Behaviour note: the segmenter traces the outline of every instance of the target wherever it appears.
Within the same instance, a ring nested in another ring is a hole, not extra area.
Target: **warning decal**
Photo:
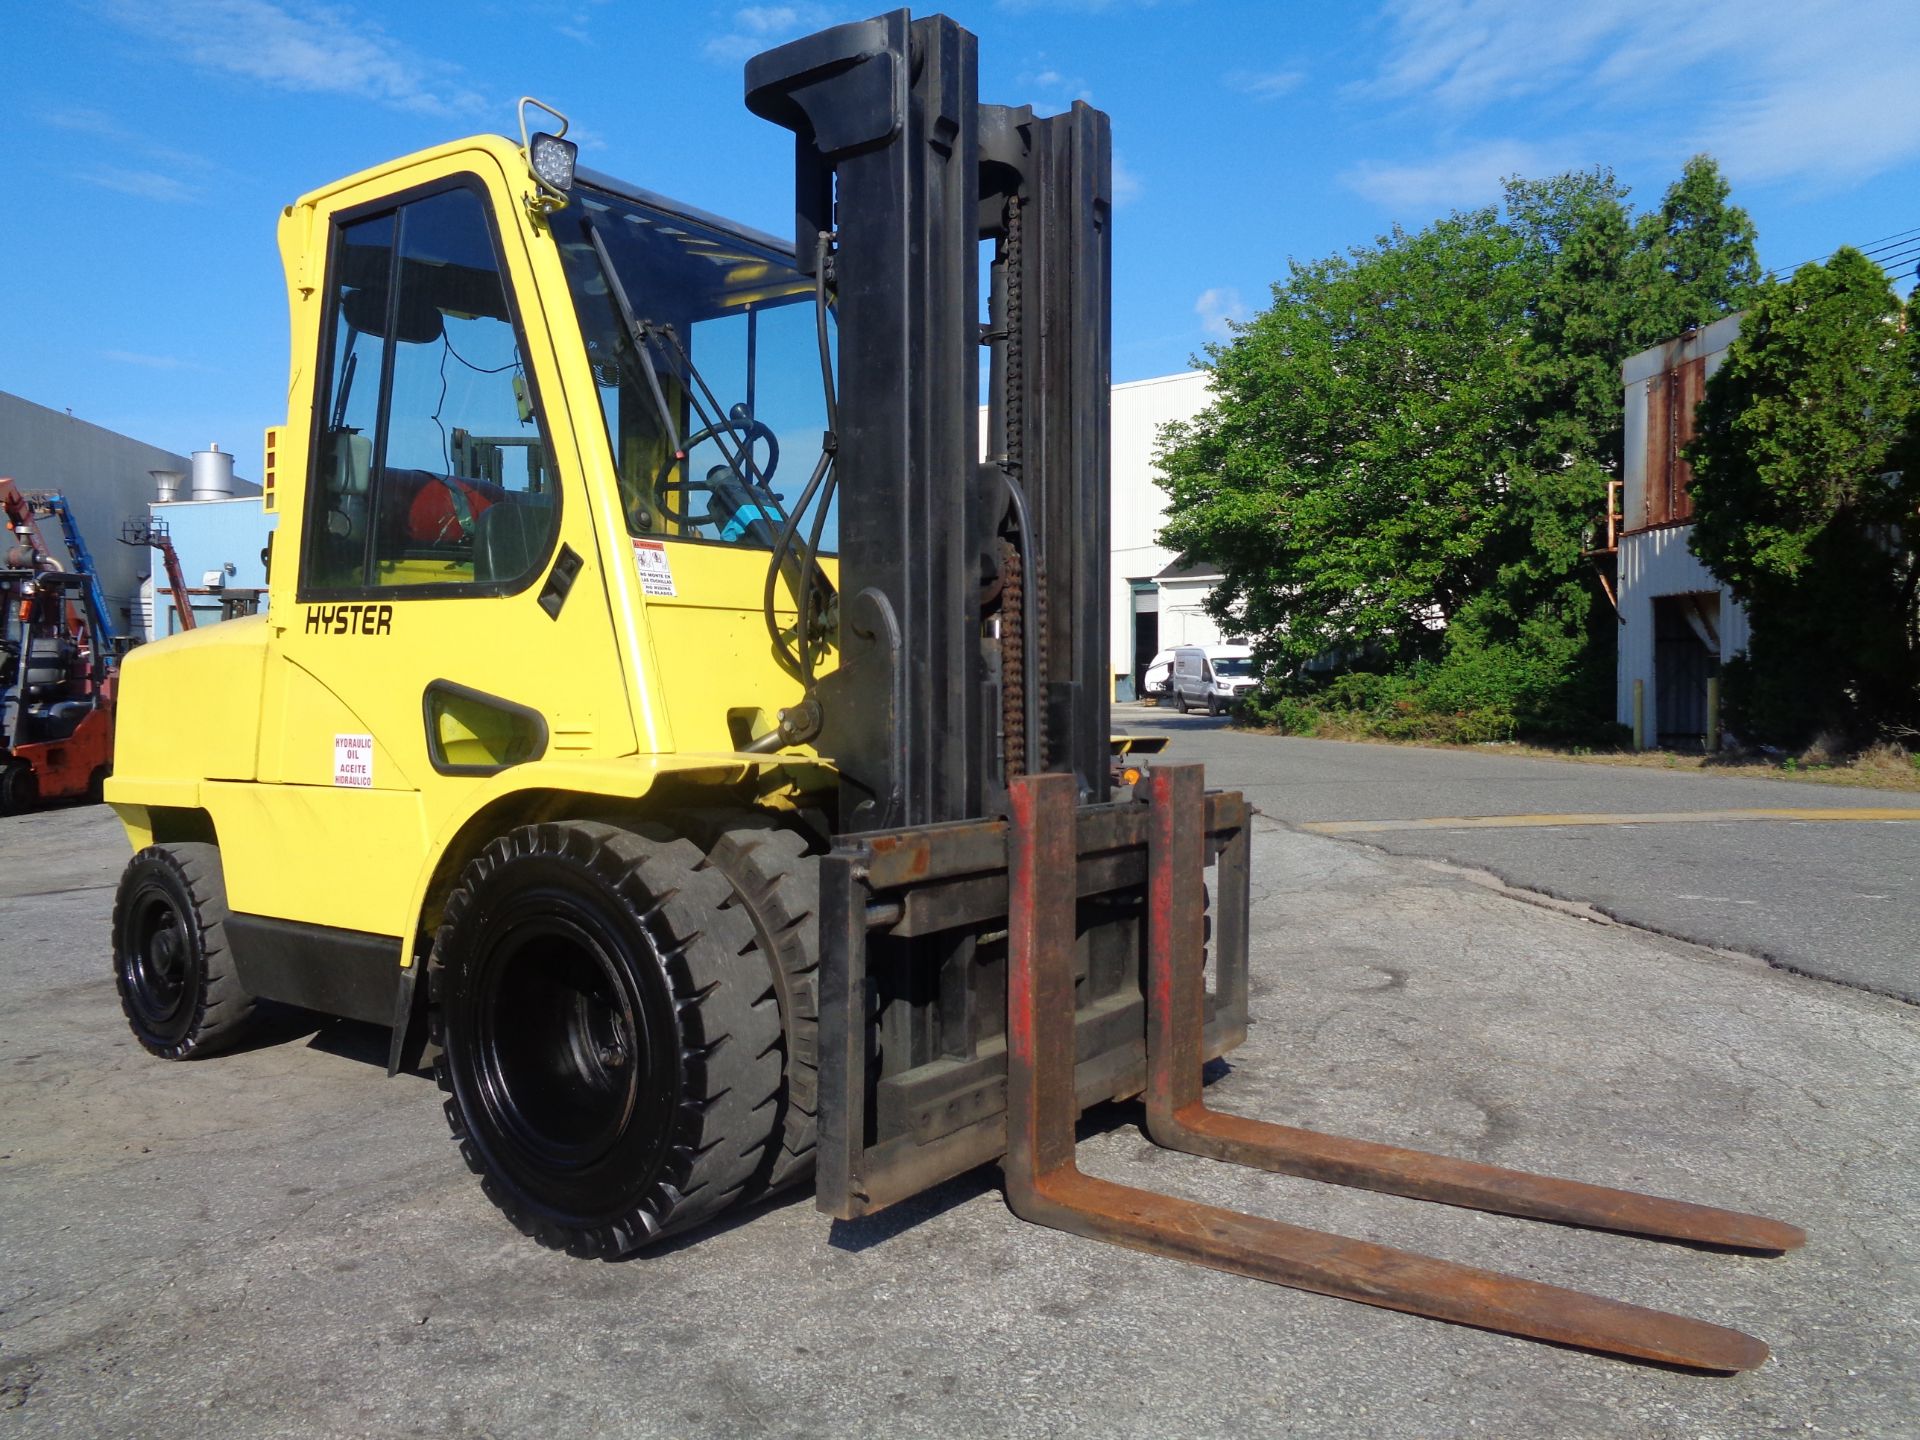
[[[372,735],[336,734],[334,741],[334,785],[356,788],[372,788],[373,740]]]
[[[645,595],[675,597],[676,591],[667,550],[662,541],[636,538],[632,541],[635,559]]]

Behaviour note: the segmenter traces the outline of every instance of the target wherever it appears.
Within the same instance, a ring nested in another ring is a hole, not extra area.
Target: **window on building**
[[[1706,356],[1700,356],[1649,380],[1647,391],[1647,444],[1644,524],[1651,526],[1691,520],[1693,508],[1690,492],[1691,470],[1681,453],[1695,435],[1695,409],[1704,394]]]

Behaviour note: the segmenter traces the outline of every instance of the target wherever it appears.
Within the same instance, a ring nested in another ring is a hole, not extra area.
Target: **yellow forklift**
[[[267,431],[263,505],[279,514],[267,614],[173,637],[131,654],[122,673],[120,758],[107,792],[135,847],[113,909],[114,974],[134,1034],[155,1055],[188,1059],[232,1045],[269,1000],[391,1027],[390,1070],[432,1060],[457,1146],[500,1211],[534,1239],[585,1256],[615,1257],[780,1187],[811,1181],[826,1213],[866,1216],[967,1169],[998,1161],[1013,1209],[1040,1223],[1293,1286],[1491,1329],[1712,1371],[1750,1368],[1767,1348],[1736,1331],[1082,1177],[1072,1162],[1082,1108],[1141,1096],[1155,1141],[1237,1163],[1519,1215],[1748,1251],[1786,1251],[1803,1237],[1782,1223],[1235,1118],[1206,1108],[1201,1068],[1247,1035],[1250,807],[1183,765],[1111,770],[1107,515],[1111,173],[1108,117],[1082,104],[1053,118],[978,101],[975,38],[948,19],[900,11],[797,40],[747,64],[746,105],[793,135],[796,233],[779,239],[577,167],[563,117],[523,101],[519,142],[477,136],[395,160],[302,195],[279,219],[292,338],[289,420]],[[982,346],[987,350],[988,460],[977,451]]]

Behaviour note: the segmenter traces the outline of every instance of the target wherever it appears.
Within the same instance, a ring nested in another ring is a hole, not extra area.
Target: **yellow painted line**
[[[1920,807],[1908,808],[1767,808],[1611,814],[1599,813],[1536,814],[1312,822],[1303,823],[1297,828],[1314,833],[1336,835],[1422,829],[1505,828],[1705,823],[1747,821],[1880,822],[1920,822]]]

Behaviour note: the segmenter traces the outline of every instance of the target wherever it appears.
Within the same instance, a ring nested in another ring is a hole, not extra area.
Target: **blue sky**
[[[947,10],[981,37],[983,99],[1055,111],[1082,97],[1113,114],[1117,156],[1115,379],[1171,372],[1264,300],[1289,257],[1313,258],[1496,196],[1500,176],[1608,164],[1651,206],[1690,153],[1715,153],[1759,226],[1762,261],[1778,268],[1920,227],[1920,12],[1915,0],[1697,0],[1683,8],[1593,0],[1390,0],[1374,5],[1217,0],[953,0]],[[9,202],[0,223],[0,388],[179,451],[218,441],[255,472],[262,427],[283,418],[287,322],[273,228],[279,208],[309,187],[391,156],[474,131],[512,129],[515,98],[532,92],[571,114],[588,164],[776,232],[790,223],[790,143],[741,105],[741,61],[752,52],[821,25],[873,13],[873,2],[722,5],[690,0],[550,0],[305,4],[290,0],[0,0],[7,41],[0,68],[17,129],[0,153]]]

